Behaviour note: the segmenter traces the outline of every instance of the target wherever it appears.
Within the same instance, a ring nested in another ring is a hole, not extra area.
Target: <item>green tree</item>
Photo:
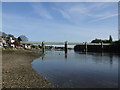
[[[91,43],[101,43],[103,41],[100,39],[94,39],[96,40],[92,40]]]
[[[3,36],[1,37],[6,38],[7,36],[7,34],[3,32],[0,32],[0,36]]]
[[[18,36],[18,41],[22,41],[23,40],[19,37]]]

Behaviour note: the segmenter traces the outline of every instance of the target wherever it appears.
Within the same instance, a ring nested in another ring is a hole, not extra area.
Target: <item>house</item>
[[[2,37],[0,35],[0,47],[2,47],[3,46],[2,41]]]
[[[31,49],[32,48],[31,44],[23,44],[22,47],[24,47],[26,49]]]
[[[10,36],[10,41],[11,45],[9,46],[14,47],[15,47],[15,43],[14,45],[15,40],[11,37]]]
[[[1,45],[4,47],[5,46],[7,46],[6,38],[2,38],[1,41],[2,41]]]

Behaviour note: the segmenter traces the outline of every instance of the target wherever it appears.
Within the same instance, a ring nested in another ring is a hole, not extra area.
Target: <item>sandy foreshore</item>
[[[2,89],[2,49],[0,47],[0,90]]]
[[[38,74],[37,72],[32,69],[31,62],[35,59],[40,57],[41,55],[40,53],[32,52],[34,51],[24,50],[3,50],[2,53],[2,81],[3,79],[2,83],[2,87],[5,88],[51,88],[52,86],[46,79],[39,75]]]

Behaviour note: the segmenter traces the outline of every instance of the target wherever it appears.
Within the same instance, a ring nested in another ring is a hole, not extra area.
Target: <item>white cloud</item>
[[[70,19],[72,17],[67,13],[69,12],[65,12],[67,11],[61,8],[57,8],[53,7],[52,9],[58,12],[66,19]]]
[[[59,9],[61,10],[59,10],[63,17],[69,19],[71,18],[70,15],[63,10]]]
[[[88,12],[88,10],[85,6],[81,5],[76,5],[78,6],[72,6],[68,9],[69,13],[73,14],[71,13],[74,13],[83,14],[87,12]]]
[[[35,13],[36,13],[42,17],[48,19],[53,19],[52,15],[41,5],[43,4],[38,3],[40,4],[35,4],[31,5]]]
[[[79,21],[81,18],[82,16],[83,18],[82,14],[86,14],[87,10],[85,7],[81,6],[81,4],[79,5],[73,4],[73,5],[69,3],[67,4],[61,4],[63,3],[60,4],[56,3],[58,4],[54,4],[52,9],[60,13],[61,16],[66,19],[73,22],[75,21]]]
[[[111,17],[118,16],[114,13],[117,13],[117,6],[114,5],[116,4],[103,2],[101,3],[91,3],[87,4],[83,3],[73,4],[75,3],[68,5],[65,6],[67,7],[60,7],[60,6],[55,9],[60,13],[61,13],[61,15],[65,18],[70,20],[71,21],[76,21],[74,22],[79,21],[86,19],[86,17],[88,18],[92,18],[92,21],[98,21],[110,18]],[[113,11],[112,9],[111,11],[111,7],[114,7]]]
[[[99,18],[92,21],[90,22],[95,22],[99,21],[110,18],[117,16],[119,15],[117,14],[112,14],[114,15],[110,15]]]
[[[18,15],[13,15],[9,14],[5,13],[7,14],[3,14],[3,18],[5,22],[3,24],[3,29],[7,29],[5,30],[8,34],[9,32],[13,34],[18,36],[24,34],[28,37],[30,41],[38,41],[42,40],[49,41],[63,41],[67,40],[72,42],[73,41],[77,42],[81,42],[85,40],[88,41],[92,40],[93,39],[95,38],[93,37],[100,37],[100,38],[102,37],[103,39],[110,35],[111,35],[115,38],[117,38],[117,33],[116,35],[117,27],[116,29],[110,28],[112,27],[106,28],[97,28],[83,27],[71,25],[62,24],[48,21],[44,22],[41,21],[37,19],[28,17],[23,17],[22,15],[22,17]],[[89,31],[89,35],[86,36],[86,32],[87,34]],[[77,39],[79,38],[83,38],[81,40]],[[5,20],[6,18],[7,20],[7,21]],[[94,31],[94,35],[93,33]],[[72,39],[71,37],[72,35]]]

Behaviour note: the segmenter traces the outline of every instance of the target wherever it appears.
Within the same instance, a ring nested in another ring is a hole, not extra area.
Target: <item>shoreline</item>
[[[2,89],[2,49],[0,47],[0,89]]]
[[[36,71],[32,69],[31,63],[34,59],[38,58],[43,55],[40,53],[35,52],[37,51],[25,50],[2,50],[2,88],[51,88],[53,87],[51,83],[44,78],[44,77],[39,75]]]

